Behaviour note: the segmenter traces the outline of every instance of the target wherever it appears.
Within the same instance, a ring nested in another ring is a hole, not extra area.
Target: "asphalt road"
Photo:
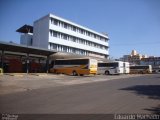
[[[79,84],[75,85],[44,88],[10,94],[2,95],[0,97],[0,113],[31,113],[37,113],[35,114],[46,113],[48,114],[53,113],[63,114],[74,113],[80,114],[105,113],[160,113],[160,74],[152,74],[154,75],[149,75],[130,78],[125,78],[107,81],[96,82],[92,83]]]

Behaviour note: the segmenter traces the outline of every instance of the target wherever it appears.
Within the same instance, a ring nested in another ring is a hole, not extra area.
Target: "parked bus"
[[[152,72],[155,73],[160,73],[160,66],[156,66],[152,67]]]
[[[97,60],[88,58],[84,58],[82,59],[58,59],[54,61],[54,63],[53,68],[50,69],[50,73],[51,72],[59,74],[66,74],[75,76],[80,75],[80,76],[92,74],[97,74]]]
[[[124,62],[123,65],[124,63],[123,68],[124,66],[124,72],[125,74],[129,74],[130,72],[130,66],[129,62]]]
[[[152,66],[150,65],[138,65],[134,66],[130,66],[130,73],[133,74],[143,74],[152,73]]]
[[[98,63],[98,74],[107,74],[105,75],[112,74],[120,74],[129,73],[129,63],[127,62],[118,61],[114,61],[114,62]]]

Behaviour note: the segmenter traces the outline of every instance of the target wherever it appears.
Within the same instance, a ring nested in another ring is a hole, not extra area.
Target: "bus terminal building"
[[[25,25],[16,30],[17,32],[21,33],[20,40],[20,46],[19,44],[0,42],[0,53],[1,57],[0,62],[1,65],[0,68],[3,68],[4,72],[48,72],[48,70],[50,66],[50,58],[55,59],[56,59],[56,57],[50,57],[54,55],[54,54],[59,55],[57,58],[64,58],[67,56],[72,57],[89,57],[98,59],[107,59],[109,55],[109,42],[108,44],[109,39],[107,35],[105,34],[99,33],[95,31],[77,24],[67,20],[59,17],[52,14],[49,14],[37,20],[33,23],[33,26],[27,25]]]

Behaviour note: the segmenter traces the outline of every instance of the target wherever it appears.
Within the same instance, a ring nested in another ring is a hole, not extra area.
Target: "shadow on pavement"
[[[134,86],[133,86],[125,88],[119,89],[120,90],[124,90],[133,91],[135,94],[147,96],[149,99],[154,99],[158,100],[156,99],[160,100],[160,85],[136,85]],[[149,111],[155,114],[160,114],[160,105],[156,106],[158,107],[154,107],[143,109]]]
[[[160,114],[160,105],[156,106],[158,107],[147,108],[149,109],[143,109],[151,112],[154,114]]]
[[[133,86],[125,88],[119,89],[122,90],[126,90],[133,91],[137,94],[140,95],[144,95],[149,97],[147,98],[154,99],[160,99],[160,85],[136,85],[134,86]]]

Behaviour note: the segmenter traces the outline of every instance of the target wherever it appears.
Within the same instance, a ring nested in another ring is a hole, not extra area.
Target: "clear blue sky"
[[[51,13],[92,29],[99,32],[104,32],[108,33],[110,40],[109,42],[110,46],[110,56],[114,58],[118,58],[125,54],[130,54],[132,49],[136,49],[140,53],[149,55],[160,56],[160,0],[0,0],[0,41],[11,41],[19,43],[20,39],[20,34],[15,32],[17,28],[21,27],[22,25],[27,24],[33,25],[33,21],[34,21],[43,16],[49,13]]]

